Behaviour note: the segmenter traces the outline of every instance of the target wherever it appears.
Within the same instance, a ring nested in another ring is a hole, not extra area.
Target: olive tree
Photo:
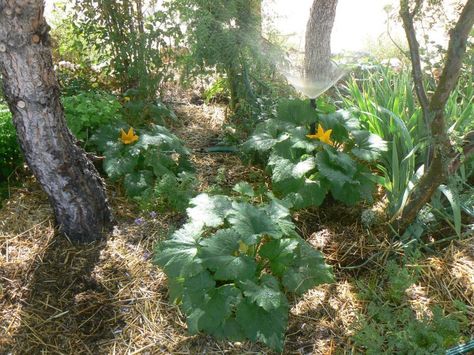
[[[107,200],[103,182],[93,165],[87,158],[83,150],[79,147],[66,125],[63,108],[61,103],[59,86],[54,72],[47,24],[43,15],[44,7],[44,0],[0,0],[0,68],[3,79],[4,94],[12,114],[20,145],[27,163],[40,184],[49,197],[59,229],[74,241],[87,242],[99,239],[111,224],[112,218]]]

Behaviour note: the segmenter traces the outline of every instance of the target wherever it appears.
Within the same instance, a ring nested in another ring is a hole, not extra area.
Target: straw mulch
[[[0,211],[0,353],[25,354],[183,354],[209,353],[216,354],[269,353],[268,349],[258,344],[217,341],[206,335],[189,336],[186,331],[185,319],[177,307],[168,302],[165,276],[152,262],[153,245],[182,223],[182,216],[164,214],[154,217],[139,213],[114,186],[109,186],[109,193],[118,224],[105,242],[81,246],[74,245],[55,231],[51,207],[35,181],[25,181],[24,187],[14,190],[11,197]],[[329,204],[318,210],[301,212],[295,218],[301,232],[313,246],[323,251],[335,270],[338,282],[312,289],[302,297],[293,299],[285,348],[285,354],[332,354],[350,351],[353,347],[348,338],[356,331],[357,319],[365,306],[357,297],[356,277],[369,272],[382,274],[387,255],[399,252],[396,245],[392,244],[384,227],[376,228],[370,233],[359,224],[360,210]],[[215,183],[218,174],[225,175],[218,182],[230,186],[249,177],[249,168],[244,166],[236,156],[225,154],[204,154],[201,148],[215,144],[225,118],[223,108],[187,105],[175,106],[183,124],[175,130],[191,149],[201,183],[200,189],[205,190]],[[452,299],[462,299],[469,307],[470,317],[474,320],[474,239],[455,242],[438,254],[423,261],[423,277],[411,296],[413,303],[449,305]],[[136,217],[143,217],[145,223],[135,224]]]

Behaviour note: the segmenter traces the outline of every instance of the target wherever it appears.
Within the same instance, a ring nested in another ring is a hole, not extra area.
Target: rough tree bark
[[[400,0],[400,13],[410,48],[413,76],[416,90],[425,117],[429,118],[432,137],[432,149],[433,155],[431,163],[412,192],[407,204],[398,220],[401,231],[413,222],[421,208],[430,200],[433,194],[441,184],[447,180],[448,176],[454,172],[454,168],[458,166],[461,156],[456,155],[448,137],[445,120],[445,105],[452,91],[456,86],[460,73],[463,57],[466,51],[467,40],[474,23],[474,0],[467,1],[454,28],[450,32],[450,38],[444,68],[435,91],[429,101],[422,81],[421,67],[414,25],[414,18],[422,6],[423,0],[416,0],[412,11],[409,6],[409,0]],[[469,151],[465,148],[465,153]]]
[[[304,70],[305,78],[309,80],[315,80],[322,81],[331,76],[332,67],[331,58],[331,48],[330,43],[331,35],[336,13],[337,0],[314,0],[310,12],[310,17],[307,23],[305,41],[305,57]]]
[[[0,67],[3,78],[5,96],[13,116],[13,120],[26,161],[42,187],[47,194],[53,207],[59,230],[68,236],[72,241],[87,242],[99,239],[112,223],[112,218],[102,181],[93,165],[86,157],[84,151],[75,144],[75,139],[66,126],[58,83],[54,73],[48,33],[49,28],[43,16],[44,6],[43,0],[0,0]]]

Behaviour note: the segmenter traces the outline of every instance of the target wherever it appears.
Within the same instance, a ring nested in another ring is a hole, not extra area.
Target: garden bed
[[[188,336],[184,314],[176,306],[169,303],[166,278],[163,272],[152,263],[154,245],[183,223],[183,216],[169,213],[145,214],[134,207],[117,186],[109,185],[108,192],[118,223],[106,241],[83,246],[73,245],[53,228],[53,215],[46,196],[33,179],[27,178],[22,187],[14,189],[0,212],[0,352],[17,354],[36,353],[67,354],[244,353],[269,353],[268,348],[255,343],[218,341],[207,335]],[[333,266],[336,277],[335,283],[314,288],[299,298],[290,299],[290,310],[284,353],[313,354],[343,353],[362,349],[354,344],[353,338],[360,330],[360,319],[367,314],[368,302],[362,291],[369,285],[382,294],[385,290],[377,288],[378,282],[386,278],[388,257],[404,253],[399,244],[391,240],[386,226],[380,225],[369,230],[360,224],[361,207],[343,207],[339,204],[329,202],[314,210],[305,210],[294,215],[300,234],[326,256],[327,262]],[[456,314],[455,299],[465,303],[464,314],[470,323],[459,331],[466,335],[474,333],[474,237],[466,240],[434,244],[432,253],[419,256],[416,265],[408,265],[420,271],[418,279],[408,287],[399,307],[412,310],[420,320],[431,312],[431,306],[439,305],[446,314]],[[174,107],[182,123],[173,130],[192,151],[191,159],[197,169],[201,192],[217,186],[225,189],[242,180],[253,182],[264,177],[257,169],[244,166],[236,155],[217,153],[207,154],[202,149],[215,144],[225,120],[225,110],[217,106],[197,106],[184,102]],[[400,327],[413,326],[413,321],[408,324],[399,323]]]

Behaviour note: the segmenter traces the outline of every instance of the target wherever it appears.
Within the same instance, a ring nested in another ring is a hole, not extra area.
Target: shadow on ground
[[[69,353],[73,350],[76,355],[79,348],[83,349],[82,353],[96,353],[97,348],[91,346],[114,338],[113,330],[123,326],[119,311],[113,302],[113,290],[105,288],[94,276],[94,268],[100,257],[100,252],[106,246],[104,242],[81,246],[73,245],[63,237],[57,235],[49,244],[42,255],[32,266],[33,270],[28,284],[29,294],[22,302],[22,308],[19,314],[21,320],[13,339],[13,344],[10,350],[14,353],[23,354],[34,353]]]

